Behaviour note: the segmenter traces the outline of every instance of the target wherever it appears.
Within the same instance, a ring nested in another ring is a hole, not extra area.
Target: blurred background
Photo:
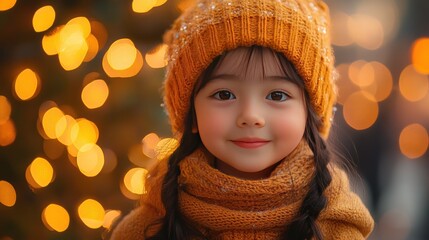
[[[113,221],[129,212],[144,191],[142,179],[149,167],[158,160],[157,149],[167,142],[173,141],[167,119],[162,106],[161,90],[165,65],[162,35],[191,0],[128,0],[52,1],[0,0],[0,240],[39,239],[101,239],[111,227]],[[376,220],[376,227],[370,239],[429,239],[429,162],[428,158],[429,100],[429,0],[356,0],[340,1],[328,0],[332,19],[332,38],[339,78],[339,100],[331,139],[339,144],[344,156],[354,163],[360,177],[356,189]]]

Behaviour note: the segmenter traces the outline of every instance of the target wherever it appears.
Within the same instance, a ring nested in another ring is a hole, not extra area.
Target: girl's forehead
[[[256,76],[260,77],[275,76],[285,76],[285,73],[281,65],[279,57],[275,52],[270,49],[261,47],[240,47],[225,53],[225,54],[216,67],[213,72],[214,75],[231,75],[239,77]]]

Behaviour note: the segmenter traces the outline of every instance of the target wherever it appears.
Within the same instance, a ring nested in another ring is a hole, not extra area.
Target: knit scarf
[[[211,160],[203,149],[199,149],[181,161],[180,166],[181,173],[178,179],[179,185],[179,210],[207,239],[238,240],[261,239],[261,240],[278,239],[279,235],[297,214],[307,191],[314,172],[313,154],[305,142],[301,142],[296,149],[277,166],[268,178],[260,180],[244,180],[223,174],[210,165]],[[321,211],[316,222],[322,233],[325,240],[336,240],[365,239],[371,232],[374,226],[374,222],[369,212],[356,194],[350,191],[348,178],[345,172],[330,164],[328,168],[332,176],[332,182],[326,189],[324,193],[328,200],[326,207]],[[134,210],[124,218],[115,230],[111,239],[144,240],[146,232],[149,237],[159,231],[158,227],[147,229],[150,224],[160,219],[165,213],[161,200],[161,184],[167,170],[167,161],[162,161],[148,183],[148,192],[142,200],[142,205]]]
[[[180,169],[181,173],[178,180],[180,188],[179,197],[179,203],[180,209],[184,216],[196,225],[203,232],[212,238],[223,239],[273,239],[278,237],[288,223],[290,223],[297,214],[314,173],[314,167],[313,154],[306,142],[302,141],[291,154],[281,161],[268,178],[259,180],[245,180],[224,174],[211,166],[208,154],[201,148],[180,162]]]

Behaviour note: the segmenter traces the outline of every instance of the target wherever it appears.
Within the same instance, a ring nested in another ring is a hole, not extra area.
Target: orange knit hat
[[[310,97],[311,104],[322,121],[319,131],[322,136],[327,137],[330,130],[333,105],[336,100],[336,88],[334,78],[334,58],[329,35],[329,10],[324,2],[317,0],[197,0],[193,6],[186,10],[174,23],[171,30],[165,34],[164,41],[169,47],[167,54],[168,61],[166,77],[164,84],[164,100],[174,134],[183,134],[185,116],[189,112],[192,91],[199,76],[208,66],[214,58],[226,51],[242,46],[257,45],[270,48],[283,54],[292,63],[303,80]]]

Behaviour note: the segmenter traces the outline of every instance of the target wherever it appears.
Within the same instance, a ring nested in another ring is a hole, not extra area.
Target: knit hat
[[[182,135],[184,128],[184,121],[190,107],[191,95],[195,84],[200,75],[218,55],[241,46],[248,46],[257,45],[270,48],[283,54],[295,67],[298,73],[303,80],[305,87],[309,94],[311,104],[317,114],[321,119],[322,123],[318,130],[323,137],[327,137],[330,130],[333,105],[336,100],[336,88],[334,78],[334,58],[329,35],[329,11],[327,6],[324,2],[317,0],[198,0],[174,22],[171,29],[164,35],[164,41],[168,46],[167,57],[168,62],[164,87],[164,100],[174,134]]]

